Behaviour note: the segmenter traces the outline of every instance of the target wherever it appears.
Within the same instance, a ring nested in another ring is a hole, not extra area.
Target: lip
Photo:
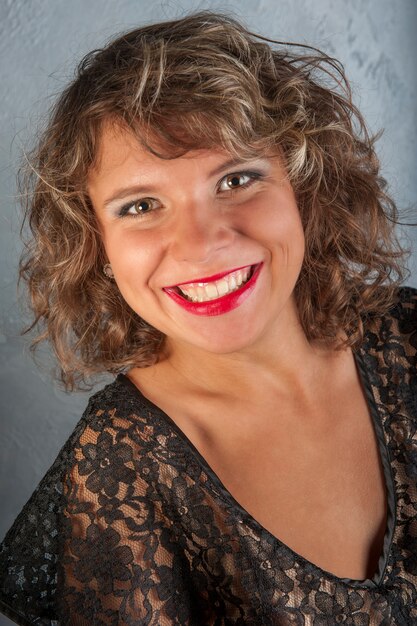
[[[253,267],[254,269],[251,277],[243,286],[229,294],[206,302],[196,302],[188,301],[178,293],[175,289],[177,285],[170,287],[164,287],[163,290],[171,299],[187,311],[195,315],[208,316],[215,316],[224,314],[234,309],[244,302],[254,289],[260,274],[264,262],[255,265],[242,267]],[[236,270],[232,270],[216,275],[218,278],[200,279],[191,282],[210,282],[228,274]],[[183,285],[191,283],[180,283]]]

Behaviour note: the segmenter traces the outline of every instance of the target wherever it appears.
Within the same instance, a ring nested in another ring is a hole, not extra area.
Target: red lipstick
[[[255,265],[252,274],[248,281],[236,290],[230,293],[215,299],[202,302],[193,302],[187,299],[176,290],[176,286],[163,288],[163,291],[185,310],[196,315],[209,316],[214,316],[221,315],[230,311],[239,306],[248,297],[255,287],[258,278],[263,265],[263,262]],[[192,282],[209,282],[214,280],[218,280],[232,271],[228,271],[216,275],[213,277],[197,280]],[[188,283],[180,283],[183,285]]]

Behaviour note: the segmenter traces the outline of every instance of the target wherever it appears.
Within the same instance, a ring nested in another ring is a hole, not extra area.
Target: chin
[[[203,337],[201,335],[194,340],[190,336],[186,341],[191,345],[198,349],[211,354],[224,355],[242,352],[255,345],[260,337],[260,333],[255,333],[252,327],[250,334],[243,329],[236,332],[231,335],[230,331],[222,333],[211,334]]]

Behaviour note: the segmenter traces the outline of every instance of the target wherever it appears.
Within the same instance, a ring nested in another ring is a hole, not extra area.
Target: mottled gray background
[[[378,145],[384,174],[390,182],[392,193],[400,208],[415,206],[417,195],[416,165],[417,161],[417,74],[415,69],[417,61],[417,0],[242,0],[227,2],[154,2],[139,0],[0,0],[0,83],[2,95],[0,111],[0,208],[1,212],[0,245],[0,405],[1,417],[0,500],[1,504],[0,537],[5,532],[54,458],[81,415],[87,401],[86,394],[64,395],[51,381],[49,375],[50,364],[45,353],[42,370],[28,356],[27,341],[18,335],[24,319],[16,295],[16,267],[20,249],[19,236],[19,214],[16,201],[15,174],[24,147],[30,145],[39,119],[72,74],[75,63],[89,50],[100,45],[117,31],[152,21],[177,17],[188,11],[209,8],[233,12],[254,30],[273,38],[308,43],[321,48],[342,61],[354,87],[355,99],[373,131],[383,127],[385,132]],[[407,229],[404,233],[412,242],[417,236],[417,230]],[[417,270],[409,281],[417,287]],[[409,268],[417,264],[413,255]],[[0,618],[0,624],[10,624],[8,620]]]

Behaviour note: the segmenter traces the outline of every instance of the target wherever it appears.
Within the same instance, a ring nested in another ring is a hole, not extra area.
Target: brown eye
[[[227,181],[227,185],[231,188],[234,188],[240,186],[241,182],[241,177],[239,176],[233,175],[235,176],[228,177]]]
[[[138,202],[133,205],[134,209],[137,213],[145,213],[152,209],[151,201],[145,199]]]
[[[144,198],[130,203],[121,208],[119,215],[123,216],[127,215],[135,217],[147,214],[152,211],[156,208],[158,204],[156,200],[152,198]]]
[[[218,189],[220,192],[236,190],[245,188],[251,185],[259,176],[255,173],[244,172],[242,173],[236,173],[230,174],[226,176],[221,180]]]

